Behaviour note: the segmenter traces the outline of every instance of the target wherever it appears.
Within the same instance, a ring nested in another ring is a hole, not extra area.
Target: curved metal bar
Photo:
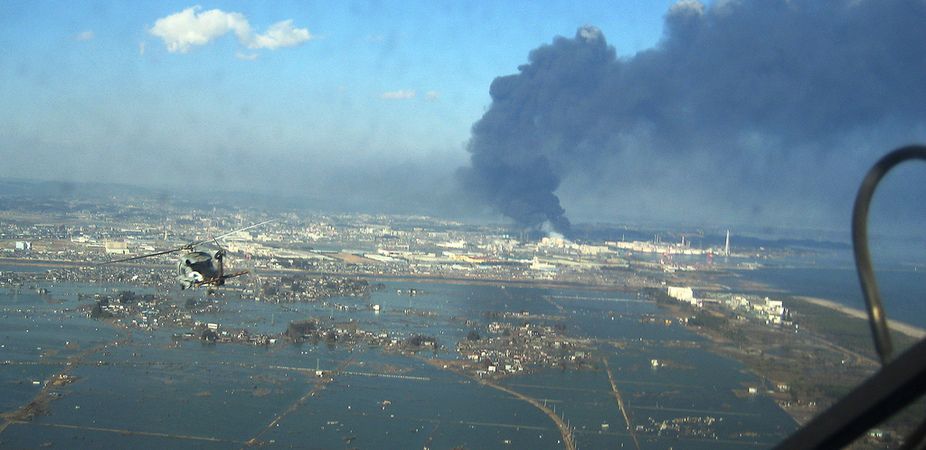
[[[824,450],[844,448],[866,433],[871,428],[877,425],[920,398],[926,391],[926,339],[922,339],[891,361],[847,395],[818,415],[774,448],[782,450],[803,449],[815,449]],[[911,440],[917,439],[918,435],[910,435]]]
[[[877,353],[883,366],[892,359],[893,347],[887,323],[886,315],[882,305],[868,247],[867,220],[870,203],[877,185],[887,172],[897,165],[907,160],[916,159],[926,160],[926,146],[915,145],[901,148],[889,153],[881,159],[869,170],[860,187],[854,205],[852,220],[852,236],[856,265],[869,316],[869,320]]]

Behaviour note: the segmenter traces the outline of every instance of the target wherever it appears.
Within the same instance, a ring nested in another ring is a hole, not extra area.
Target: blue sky
[[[2,2],[0,10],[0,84],[4,99],[1,152],[13,155],[28,151],[30,158],[11,158],[16,164],[0,169],[0,175],[53,179],[137,181],[143,184],[174,183],[178,178],[169,168],[204,162],[192,153],[233,162],[241,154],[343,167],[362,161],[407,161],[424,159],[462,163],[468,157],[463,149],[472,125],[489,105],[488,86],[496,76],[513,73],[527,60],[528,51],[558,35],[572,36],[580,25],[594,24],[603,30],[622,55],[655,45],[661,33],[662,17],[671,2],[581,2],[479,2],[388,2],[259,2]],[[213,10],[241,14],[257,35],[276,23],[290,19],[293,28],[307,30],[312,39],[294,45],[273,49],[250,48],[229,32],[201,45],[191,45],[185,53],[169,51],[165,41],[152,32],[157,20],[198,5],[197,15]]]
[[[926,132],[926,91],[919,75],[926,71],[926,4],[918,0],[726,0],[708,3],[682,0],[650,2],[329,2],[0,2],[0,176],[69,181],[99,181],[179,188],[199,197],[204,186],[306,198],[307,208],[407,212],[502,218],[511,200],[496,194],[505,190],[530,194],[537,185],[552,192],[512,200],[543,199],[574,221],[666,220],[674,222],[844,228],[857,182],[876,159],[893,147],[922,140]],[[923,192],[900,183],[888,201],[903,223],[912,223],[908,199]],[[489,87],[498,77],[517,74],[507,79],[510,98],[493,102]],[[489,186],[480,199],[477,186],[459,184],[468,167],[471,181]],[[476,123],[484,123],[481,146],[469,146]],[[579,37],[577,30],[587,24],[600,30]]]

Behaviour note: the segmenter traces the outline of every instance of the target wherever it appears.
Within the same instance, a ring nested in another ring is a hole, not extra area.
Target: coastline
[[[866,311],[846,306],[830,300],[815,297],[801,296],[794,296],[795,299],[803,301],[839,312],[850,317],[861,319],[867,322],[869,318]],[[891,330],[908,336],[917,339],[921,339],[926,337],[926,329],[918,327],[892,319],[888,319],[888,326]]]

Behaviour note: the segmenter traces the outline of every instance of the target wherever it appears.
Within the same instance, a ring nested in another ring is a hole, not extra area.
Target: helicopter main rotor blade
[[[232,234],[254,228],[274,221],[276,220],[270,220],[225,233],[210,239],[193,242],[176,248],[143,255],[136,256],[109,261],[102,263],[102,265],[106,265],[116,263],[137,260],[162,255],[169,254],[186,250],[191,251],[194,247],[213,241],[221,248],[217,241],[218,239]]]
[[[184,246],[178,248],[142,255],[126,258],[109,261],[102,263],[102,265],[106,265],[116,263],[129,261],[147,258],[162,255],[169,254],[177,252],[184,250],[188,248],[188,246]]]
[[[247,230],[261,226],[275,221],[276,220],[271,219],[257,224],[255,224],[216,236],[209,239],[203,240],[189,244],[191,246],[196,246],[207,243],[211,241],[216,241],[221,238],[231,235],[238,232]]]
[[[251,225],[240,229],[228,232],[218,236],[215,236],[214,239],[219,239],[224,237],[238,232],[247,230],[261,226],[275,221],[275,220],[271,219],[260,223]]]

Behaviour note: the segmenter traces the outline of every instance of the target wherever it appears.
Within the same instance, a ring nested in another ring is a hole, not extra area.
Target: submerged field
[[[681,326],[647,319],[658,312],[654,303],[616,293],[446,284],[391,283],[367,297],[337,299],[338,308],[329,303],[266,304],[229,295],[197,320],[279,336],[291,321],[312,318],[402,338],[419,334],[437,337],[438,349],[397,352],[366,343],[314,342],[294,343],[281,339],[273,345],[205,344],[198,339],[177,340],[175,335],[183,330],[164,328],[152,331],[115,327],[109,322],[87,318],[77,293],[112,290],[114,286],[43,284],[47,295],[23,287],[0,290],[2,333],[0,391],[5,419],[0,444],[11,447],[58,447],[225,448],[258,443],[274,447],[330,448],[343,446],[365,448],[563,448],[565,436],[545,409],[567,424],[577,448],[672,446],[690,448],[771,446],[797,426],[769,397],[737,395],[746,387],[763,384],[734,361],[706,352],[704,341]],[[556,324],[569,339],[589,344],[585,367],[534,367],[492,379],[498,389],[428,360],[462,360],[456,345],[473,330],[489,338],[488,323],[493,322]],[[62,372],[73,378],[57,386],[45,383]],[[518,319],[499,317],[502,312],[517,312]],[[380,313],[364,307],[378,303]],[[524,399],[536,399],[541,409]],[[31,410],[22,409],[37,399]]]

